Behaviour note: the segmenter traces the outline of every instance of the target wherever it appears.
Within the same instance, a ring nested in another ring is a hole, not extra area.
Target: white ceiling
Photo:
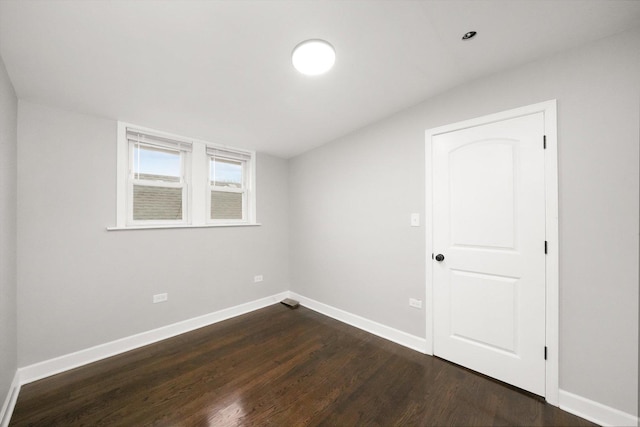
[[[17,94],[22,99],[137,124],[187,136],[290,157],[332,140],[463,82],[640,25],[640,0],[468,1],[300,1],[14,1],[0,0],[0,51]],[[337,55],[335,67],[325,76],[307,77],[294,71],[289,57],[294,46],[307,38],[323,38],[334,45]],[[461,36],[470,29],[479,32],[475,39],[463,42]]]

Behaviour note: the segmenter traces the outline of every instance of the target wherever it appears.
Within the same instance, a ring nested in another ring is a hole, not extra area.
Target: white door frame
[[[426,353],[433,356],[433,262],[431,258],[433,251],[433,215],[432,138],[436,135],[541,112],[544,116],[544,133],[546,137],[546,147],[544,151],[545,201],[545,233],[548,251],[545,261],[546,295],[545,334],[547,353],[545,372],[545,397],[547,402],[555,406],[559,405],[559,280],[558,172],[557,151],[557,116],[556,99],[535,104],[426,130],[425,147],[426,160],[425,165],[427,169],[425,174],[426,196],[425,222],[426,234],[426,300],[432,304],[425,304],[426,316]]]

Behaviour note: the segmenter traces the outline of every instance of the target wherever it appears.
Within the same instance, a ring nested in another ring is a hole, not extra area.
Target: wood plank
[[[280,304],[272,306],[32,383],[24,386],[20,392],[10,426],[42,426],[239,425],[523,425],[534,426],[557,425],[590,426],[594,424],[549,405],[534,396],[442,360],[421,354],[342,323],[305,308],[291,310]]]

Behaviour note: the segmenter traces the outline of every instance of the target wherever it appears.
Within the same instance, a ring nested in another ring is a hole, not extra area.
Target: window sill
[[[244,227],[261,226],[261,223],[230,223],[228,224],[215,224],[193,225],[158,225],[138,226],[116,227],[107,227],[106,230],[109,231],[119,231],[136,230],[159,229],[170,229],[193,228],[207,228],[230,227]]]

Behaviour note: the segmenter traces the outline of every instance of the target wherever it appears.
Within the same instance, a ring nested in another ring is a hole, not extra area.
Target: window
[[[167,223],[184,224],[188,216],[187,197],[188,189],[186,167],[192,147],[190,143],[174,141],[127,129],[127,134],[129,157],[129,168],[127,190],[127,199],[131,207],[128,211],[128,224],[142,224]]]
[[[208,148],[207,153],[209,157],[209,186],[208,209],[210,221],[244,221],[246,217],[247,179],[246,175],[248,162],[250,157],[241,153],[223,149]]]
[[[255,152],[242,150],[176,136],[119,122],[118,137],[118,187],[117,228],[144,228],[180,226],[255,225]]]

